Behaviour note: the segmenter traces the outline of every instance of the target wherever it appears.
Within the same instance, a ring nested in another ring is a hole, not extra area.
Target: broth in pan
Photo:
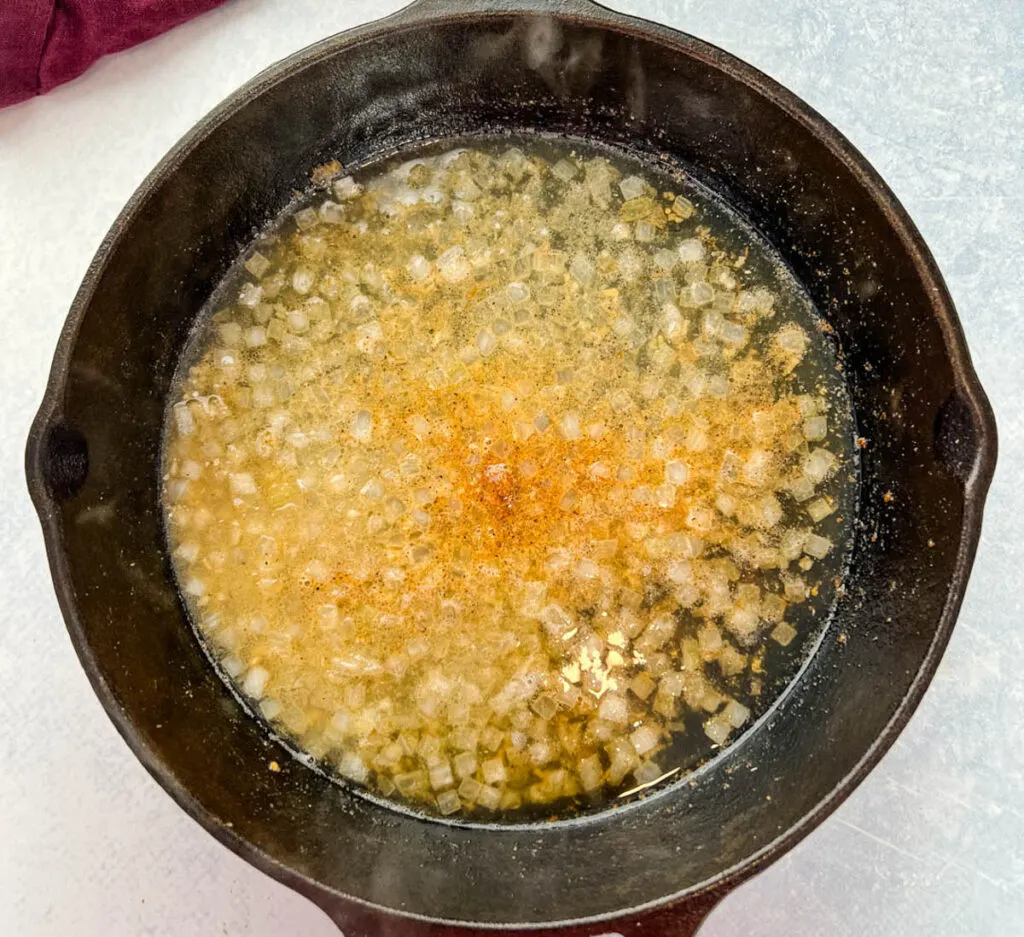
[[[753,231],[683,176],[613,153],[562,142],[519,140],[450,144],[357,175],[328,178],[250,247],[219,289],[182,365],[167,418],[164,491],[167,528],[180,589],[204,643],[242,697],[294,748],[373,794],[434,814],[512,821],[571,815],[682,777],[732,742],[779,694],[809,654],[833,605],[849,540],[856,482],[851,409],[831,337],[791,275]]]

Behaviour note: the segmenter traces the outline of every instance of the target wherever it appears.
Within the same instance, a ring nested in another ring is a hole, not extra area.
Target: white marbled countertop
[[[1013,0],[613,0],[614,7],[671,24],[724,47],[781,81],[835,123],[880,171],[909,210],[935,254],[957,303],[976,365],[999,418],[1002,450],[974,575],[948,652],[925,700],[891,753],[840,810],[796,849],[718,906],[701,937],[1016,937],[1024,934],[1024,617],[1018,586],[1024,585],[1024,476],[1012,468],[1024,459],[1024,323],[1021,256],[1024,252],[1024,2]],[[233,856],[179,810],[136,761],[99,707],[72,651],[51,589],[39,530],[22,480],[23,445],[69,303],[100,240],[133,190],[168,148],[200,117],[258,70],[313,41],[399,7],[402,0],[237,0],[148,44],[103,61],[78,80],[43,98],[0,112],[0,330],[0,556],[0,864],[0,931],[22,937],[328,936],[337,932],[318,909]]]

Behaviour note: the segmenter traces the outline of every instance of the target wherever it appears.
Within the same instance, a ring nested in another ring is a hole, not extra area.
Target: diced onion
[[[735,254],[713,215],[664,187],[675,183],[567,150],[552,160],[507,147],[422,154],[357,181],[333,163],[319,169],[313,197],[248,252],[204,328],[199,355],[184,369],[168,419],[163,502],[182,596],[224,672],[273,728],[345,779],[447,816],[597,802],[689,769],[674,741],[698,718],[703,724],[701,759],[747,726],[777,658],[764,646],[796,642],[794,606],[812,599],[843,553],[843,426],[825,344],[788,298],[777,303],[757,245]]]

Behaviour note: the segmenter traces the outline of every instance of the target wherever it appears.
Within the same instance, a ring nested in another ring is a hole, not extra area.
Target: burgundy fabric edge
[[[27,100],[40,93],[40,71],[55,12],[56,0],[1,0],[0,5],[0,108]]]
[[[223,0],[0,0],[0,109],[23,102],[79,77],[101,58],[148,41],[227,2]]]
[[[43,94],[82,75],[99,60],[149,41],[223,4],[227,0],[56,0],[48,42],[41,61],[38,93]]]

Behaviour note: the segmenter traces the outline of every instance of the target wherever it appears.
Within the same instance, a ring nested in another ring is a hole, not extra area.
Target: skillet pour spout
[[[350,935],[453,935],[493,929],[540,934],[693,934],[717,899],[797,843],[839,805],[888,749],[920,700],[947,643],[966,587],[996,456],[994,417],[972,368],[956,312],[931,255],[901,205],[865,160],[825,119],[757,70],[696,38],[583,1],[421,0],[392,17],[327,39],[260,74],[199,123],[143,182],[105,238],[71,307],[25,456],[29,488],[41,520],[54,583],[68,631],[98,697],[134,753],[184,810],[248,862],[315,901]],[[242,248],[308,184],[311,168],[333,159],[356,167],[425,141],[503,132],[571,135],[683,167],[755,226],[778,249],[837,337],[861,440],[855,541],[841,596],[812,658],[773,708],[744,737],[699,772],[645,800],[576,820],[500,827],[422,819],[379,804],[287,757],[222,684],[197,643],[173,580],[159,506],[163,412],[176,364],[202,306]]]

